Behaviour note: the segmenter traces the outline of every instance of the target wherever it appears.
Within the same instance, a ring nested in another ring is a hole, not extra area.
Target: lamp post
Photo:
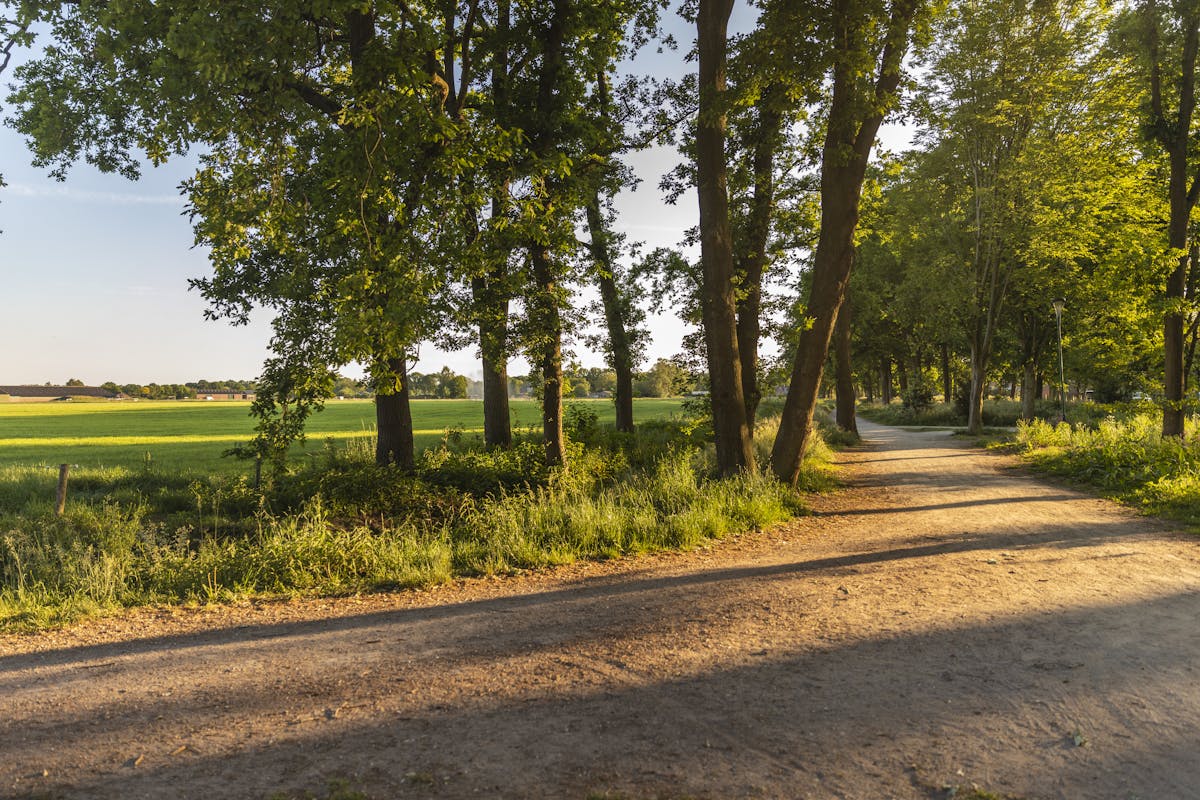
[[[1065,422],[1066,414],[1066,391],[1064,363],[1063,358],[1062,335],[1062,316],[1065,305],[1065,298],[1058,297],[1053,300],[1052,304],[1056,315],[1058,339],[1058,350],[1060,366],[1060,387],[1061,409],[1060,422]]]

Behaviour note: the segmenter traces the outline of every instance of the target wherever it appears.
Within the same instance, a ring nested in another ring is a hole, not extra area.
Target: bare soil
[[[763,533],[744,535],[699,552],[590,564],[515,579],[467,581],[429,592],[219,608],[144,610],[40,635],[0,638],[0,797],[257,798],[327,794],[330,779],[343,779],[371,798],[934,798],[975,787],[1017,798],[1183,798],[1200,796],[1200,548],[1196,538],[1117,506],[1028,476],[1008,458],[977,450],[940,432],[907,432],[863,424],[869,445],[842,454],[848,488],[814,501],[815,515]]]

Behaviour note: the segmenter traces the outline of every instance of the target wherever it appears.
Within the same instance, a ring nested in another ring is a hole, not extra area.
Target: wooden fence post
[[[63,516],[65,508],[69,470],[69,464],[59,464],[59,476],[56,497],[56,507],[55,512],[56,516]]]

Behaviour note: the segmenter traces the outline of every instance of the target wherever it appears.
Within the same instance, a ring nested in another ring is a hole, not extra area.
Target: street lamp
[[[1052,302],[1057,321],[1058,345],[1060,368],[1060,387],[1061,409],[1060,422],[1065,422],[1066,414],[1066,391],[1064,363],[1063,358],[1062,335],[1062,315],[1065,305],[1065,298],[1057,297]]]

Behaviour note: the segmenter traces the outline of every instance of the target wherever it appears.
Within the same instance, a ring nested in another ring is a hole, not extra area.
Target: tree
[[[1166,282],[1163,332],[1164,379],[1163,436],[1184,436],[1185,341],[1184,336],[1185,302],[1188,296],[1190,225],[1192,211],[1200,195],[1200,170],[1194,158],[1200,138],[1195,128],[1197,55],[1200,51],[1200,5],[1190,2],[1163,4],[1155,0],[1145,0],[1125,11],[1115,28],[1117,44],[1132,55],[1143,87],[1142,129],[1149,141],[1162,151],[1168,166],[1167,194],[1169,209],[1166,243],[1174,263]]]
[[[748,424],[738,337],[732,242],[729,217],[725,148],[726,128],[726,87],[727,27],[733,0],[698,0],[697,25],[699,112],[696,129],[695,156],[702,268],[701,304],[709,374],[717,469],[723,476],[756,469],[751,430]]]
[[[462,120],[450,120],[439,112],[452,89],[429,57],[454,36],[439,27],[440,4],[344,1],[307,14],[295,7],[225,2],[218,8],[192,1],[151,8],[50,2],[35,4],[57,45],[19,71],[17,127],[31,137],[38,163],[54,166],[59,175],[77,158],[136,177],[138,150],[157,163],[196,144],[209,150],[203,172],[188,186],[199,241],[213,247],[215,275],[196,284],[213,305],[212,314],[243,323],[251,307],[262,304],[277,310],[273,348],[255,408],[260,415],[260,452],[284,453],[288,437],[300,433],[305,416],[332,391],[332,370],[355,359],[368,363],[377,397],[378,461],[408,466],[412,461],[411,418],[407,409],[407,351],[435,325],[432,290],[444,283],[446,242],[462,237],[447,228],[445,209],[462,200],[453,177],[489,160],[499,143]]]
[[[836,317],[841,306],[853,261],[853,241],[858,219],[859,200],[869,158],[879,126],[896,101],[901,78],[901,66],[915,21],[925,5],[921,0],[896,0],[887,8],[870,0],[834,0],[829,10],[827,43],[832,77],[825,122],[826,132],[821,158],[821,231],[812,262],[811,283],[807,313],[812,322],[800,335],[778,434],[771,454],[773,472],[782,480],[794,486],[799,477],[803,457],[812,432],[812,420]],[[780,5],[780,22],[804,30],[802,22],[788,18],[800,10]]]

